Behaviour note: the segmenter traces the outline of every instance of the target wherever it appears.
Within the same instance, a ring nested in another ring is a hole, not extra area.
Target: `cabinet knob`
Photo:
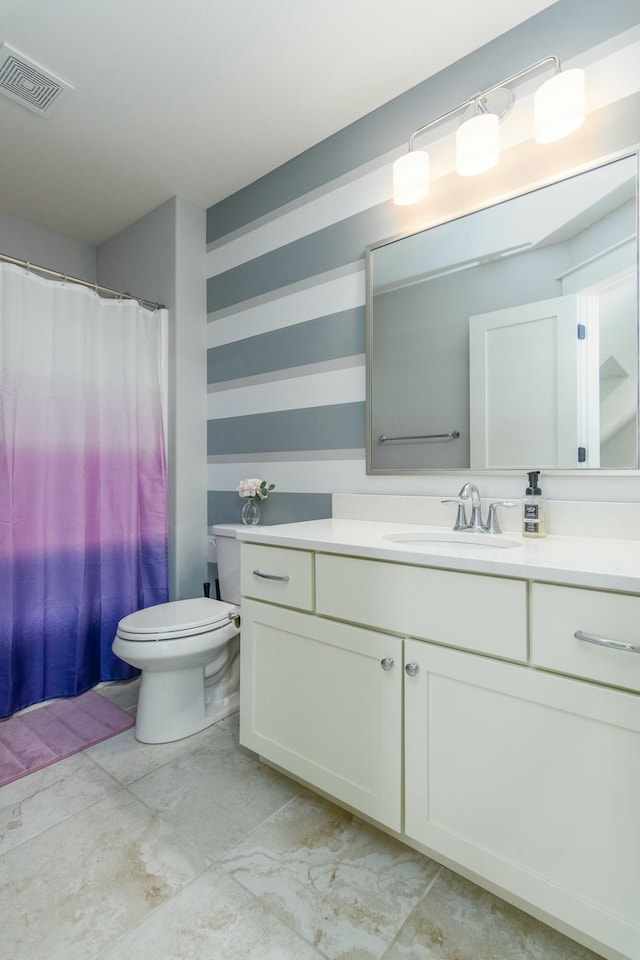
[[[394,660],[390,657],[386,657],[380,660],[380,665],[384,671],[390,671],[394,665]]]
[[[415,677],[419,671],[419,666],[416,662],[411,662],[405,665],[405,670],[406,674],[410,677]]]

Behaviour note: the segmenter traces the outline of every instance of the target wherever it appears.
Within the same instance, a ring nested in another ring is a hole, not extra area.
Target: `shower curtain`
[[[101,681],[123,679],[137,673],[112,654],[111,646],[119,619],[133,610],[168,600],[167,509],[165,434],[166,311],[146,311],[136,301],[102,299],[94,291],[71,283],[46,280],[18,267],[0,263],[0,717],[41,701],[80,694]]]

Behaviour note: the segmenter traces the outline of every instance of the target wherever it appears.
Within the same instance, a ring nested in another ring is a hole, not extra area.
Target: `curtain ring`
[[[31,265],[29,261],[26,261],[26,269],[27,275],[29,275],[31,271]]]

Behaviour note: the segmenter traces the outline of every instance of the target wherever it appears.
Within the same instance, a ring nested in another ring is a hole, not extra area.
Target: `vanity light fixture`
[[[514,101],[514,93],[508,88],[533,73],[553,65],[554,75],[539,88],[534,97],[534,138],[537,143],[550,143],[569,135],[581,126],[585,118],[584,70],[574,69],[563,72],[559,58],[550,55],[465,101],[444,114],[416,129],[410,136],[407,153],[394,162],[393,169],[393,198],[396,205],[407,205],[415,203],[427,196],[429,191],[429,157],[427,151],[414,149],[415,140],[436,125],[460,113],[472,112],[472,116],[461,124],[456,133],[456,169],[459,175],[468,176],[484,172],[497,164],[500,156],[499,123],[508,113]]]

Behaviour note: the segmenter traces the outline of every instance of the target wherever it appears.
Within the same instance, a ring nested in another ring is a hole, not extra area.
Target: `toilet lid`
[[[207,632],[228,625],[238,611],[232,604],[203,597],[156,605],[139,610],[126,616],[119,622],[117,632],[119,636],[131,640],[170,639]]]

